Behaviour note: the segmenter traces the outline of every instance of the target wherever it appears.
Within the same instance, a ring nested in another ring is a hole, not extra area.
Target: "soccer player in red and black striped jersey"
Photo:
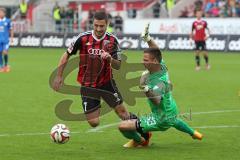
[[[63,55],[60,61],[57,75],[54,81],[53,87],[56,91],[60,88],[63,83],[63,72],[66,65],[70,56],[74,55],[78,53],[80,58],[78,77],[77,79],[81,86],[81,93],[83,109],[87,120],[89,124],[93,127],[99,126],[100,106],[100,102],[101,98],[111,107],[112,107],[120,118],[124,120],[129,119],[133,119],[137,118],[133,113],[129,113],[126,109],[123,103],[122,97],[119,91],[113,78],[112,72],[112,68],[116,69],[116,70],[120,69],[121,61],[121,53],[117,38],[113,35],[107,32],[106,31],[108,23],[108,18],[106,12],[96,12],[94,17],[93,24],[93,31],[86,32],[79,35],[77,39],[74,41]],[[150,134],[146,133],[139,132],[146,141],[147,145],[149,141]]]
[[[62,74],[70,56],[74,55],[78,53],[80,58],[79,69],[77,80],[81,85],[81,93],[83,109],[86,116],[87,120],[92,127],[96,127],[99,123],[100,109],[100,99],[103,98],[110,107],[114,108],[119,117],[126,120],[129,114],[125,108],[122,103],[123,102],[121,94],[119,92],[112,75],[112,68],[116,69],[120,69],[121,61],[120,51],[117,38],[113,35],[106,32],[107,27],[108,23],[108,19],[107,15],[103,12],[96,12],[93,25],[94,30],[86,32],[80,34],[75,41],[73,41],[67,50],[61,58],[58,70],[58,74],[54,81],[54,89],[57,90],[60,88],[63,80]]]
[[[202,12],[201,10],[197,10],[196,13],[197,20],[194,21],[192,25],[192,31],[190,35],[190,39],[191,37],[195,42],[196,50],[195,55],[196,65],[196,69],[197,71],[200,70],[200,52],[203,52],[204,57],[206,64],[206,69],[210,69],[208,54],[207,50],[206,49],[206,40],[208,39],[210,32],[206,21],[202,20]],[[208,31],[208,33],[205,32]]]

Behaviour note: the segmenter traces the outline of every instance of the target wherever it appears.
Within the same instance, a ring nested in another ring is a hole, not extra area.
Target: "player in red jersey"
[[[60,88],[63,83],[63,72],[66,65],[70,56],[75,55],[79,51],[80,62],[79,64],[78,81],[81,85],[81,90],[82,104],[85,115],[88,122],[93,128],[99,125],[100,107],[100,102],[101,98],[111,107],[115,110],[116,114],[123,120],[130,119],[135,119],[138,117],[132,113],[128,112],[123,104],[122,97],[116,85],[112,75],[112,68],[116,69],[120,69],[121,61],[121,53],[117,38],[113,35],[107,32],[106,31],[108,23],[108,18],[105,12],[96,12],[94,17],[93,26],[93,31],[90,31],[80,34],[76,40],[74,41],[63,55],[59,62],[58,71],[57,75],[54,81],[53,87],[56,91]],[[148,144],[150,136],[150,134],[148,133],[139,132],[146,141],[145,143]]]
[[[83,109],[87,120],[89,124],[93,127],[99,126],[100,106],[100,99],[101,97],[107,102],[109,106],[114,108],[119,117],[126,120],[129,114],[125,108],[122,103],[122,97],[117,88],[113,79],[112,74],[112,68],[119,69],[121,64],[120,50],[116,50],[115,52],[109,53],[105,51],[105,47],[107,43],[118,44],[117,38],[113,35],[106,32],[108,21],[107,17],[104,12],[96,12],[94,19],[94,30],[86,32],[80,34],[75,41],[73,41],[67,50],[63,55],[60,60],[57,76],[54,81],[54,89],[57,90],[60,88],[63,82],[63,78],[62,74],[70,56],[77,54],[79,52],[80,63],[79,64],[79,70],[77,79],[81,86],[81,93]]]
[[[206,40],[208,39],[210,32],[206,21],[202,20],[202,12],[201,10],[197,10],[196,13],[197,20],[194,21],[192,25],[192,31],[189,37],[195,41],[196,50],[195,55],[196,65],[196,69],[197,71],[200,70],[200,53],[203,52],[204,57],[206,64],[206,69],[210,69],[208,54],[207,50],[206,49]],[[208,33],[205,32],[208,31]]]

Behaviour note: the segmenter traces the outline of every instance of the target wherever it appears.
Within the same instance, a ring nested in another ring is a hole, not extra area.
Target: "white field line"
[[[195,128],[200,129],[204,129],[217,128],[239,128],[240,126],[238,125],[222,125],[218,126],[197,126],[192,128]]]
[[[9,134],[0,134],[0,137],[4,137],[11,136]]]
[[[37,133],[38,132],[34,133],[23,133],[11,134],[7,133],[3,134],[0,134],[0,138],[3,137],[21,136],[34,136],[43,135],[47,135],[50,133],[48,132],[41,132]],[[97,132],[104,132],[101,130],[115,126],[116,126],[120,123],[118,121],[117,123],[113,123],[109,124],[94,128],[87,130],[86,133]],[[239,112],[240,112],[240,108],[239,110],[218,110],[214,111],[200,112],[194,112],[191,114],[196,115],[207,114],[222,113]],[[203,129],[216,128],[240,128],[240,126],[238,125],[220,125],[218,126],[197,126],[192,128],[196,128]],[[71,132],[71,134],[77,134],[82,133],[84,132]],[[183,113],[186,114],[190,114],[188,113]]]
[[[17,134],[13,134],[16,136],[35,136],[36,134],[39,135],[45,135],[50,133],[19,133]],[[10,134],[7,135],[12,136]]]
[[[118,121],[117,123],[113,123],[105,125],[90,129],[87,131],[86,132],[86,133],[93,132],[104,132],[102,130],[106,128],[113,127],[111,126],[116,126],[120,123]]]
[[[226,113],[235,112],[240,112],[240,109],[236,109],[238,110],[218,110],[214,111],[200,112],[193,112],[192,114],[194,115],[207,114],[222,113]],[[188,114],[188,113],[187,112],[187,114]]]
[[[221,125],[217,126],[197,126],[192,128],[201,129],[211,129],[226,128],[240,128],[240,126],[238,125]],[[19,134],[0,134],[0,138],[2,137],[6,137],[21,136],[34,136],[45,135],[49,135],[49,133],[23,133]],[[87,133],[94,132],[94,133],[99,132],[104,132],[100,129],[108,128],[114,126],[115,126],[119,123],[114,123],[106,125],[100,127],[96,130],[91,129],[85,132]],[[81,132],[71,132],[71,134],[79,134],[83,132]]]

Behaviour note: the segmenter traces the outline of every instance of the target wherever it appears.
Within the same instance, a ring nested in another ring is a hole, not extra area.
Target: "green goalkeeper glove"
[[[149,34],[149,29],[150,23],[148,23],[150,22],[146,23],[144,30],[141,35],[142,40],[145,42],[149,42],[151,39],[150,35]]]

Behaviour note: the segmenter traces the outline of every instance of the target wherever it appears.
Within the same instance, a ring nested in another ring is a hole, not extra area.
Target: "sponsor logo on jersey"
[[[92,55],[102,55],[105,51],[102,49],[96,49],[90,48],[88,51],[89,54]]]
[[[204,28],[203,25],[197,25],[196,28],[198,30],[200,30]]]
[[[87,45],[88,46],[92,45],[93,44],[89,42],[85,44]]]

